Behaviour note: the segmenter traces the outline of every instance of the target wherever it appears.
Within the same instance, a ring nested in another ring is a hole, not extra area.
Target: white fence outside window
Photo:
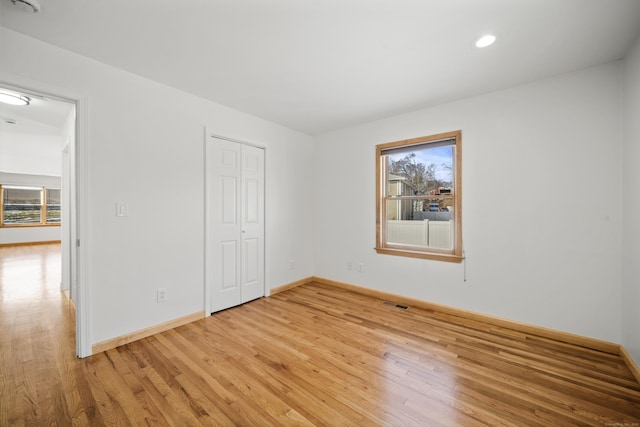
[[[421,221],[411,220],[387,220],[387,243],[400,244],[449,249],[452,247],[453,235],[453,224],[452,220],[446,221],[433,221],[425,219]]]

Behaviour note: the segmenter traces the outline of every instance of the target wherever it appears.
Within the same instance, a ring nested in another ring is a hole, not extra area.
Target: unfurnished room
[[[263,426],[640,426],[640,0],[218,0],[152,1],[0,0],[0,426],[54,425]]]

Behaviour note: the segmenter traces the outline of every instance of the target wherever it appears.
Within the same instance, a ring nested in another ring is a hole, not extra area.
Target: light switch
[[[128,204],[125,202],[116,202],[116,215],[119,217],[127,217],[128,215]]]

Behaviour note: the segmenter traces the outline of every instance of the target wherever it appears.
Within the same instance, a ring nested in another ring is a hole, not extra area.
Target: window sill
[[[461,263],[465,257],[455,254],[450,254],[430,252],[414,251],[402,249],[384,248],[376,247],[375,249],[378,254],[382,254],[415,258],[441,261],[457,263]]]
[[[16,224],[0,225],[0,228],[25,228],[44,227],[59,227],[61,226],[60,222],[55,224]]]

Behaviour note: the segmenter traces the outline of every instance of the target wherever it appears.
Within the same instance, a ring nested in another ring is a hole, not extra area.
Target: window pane
[[[413,208],[414,202],[410,200],[388,199],[386,203],[386,212],[387,220],[413,220]]]
[[[61,199],[61,190],[59,189],[54,189],[48,188],[46,189],[47,199],[47,205],[54,204],[58,204],[59,206]]]
[[[3,187],[4,219],[4,224],[29,224],[41,222],[41,189],[22,187]]]
[[[454,207],[453,188],[454,190],[454,146],[441,143],[434,144],[424,144],[393,151],[385,156],[387,164],[386,239],[387,244],[418,246],[428,248],[452,249],[454,225],[452,220]]]
[[[448,189],[450,194],[453,187],[453,146],[439,146],[432,148],[426,144],[417,146],[410,153],[396,153],[387,155],[388,163],[389,178],[398,177],[403,181],[404,191],[401,195],[416,195],[439,194],[441,189]]]
[[[452,212],[445,210],[423,210],[423,206],[434,205],[426,200],[407,200],[387,199],[386,204],[387,219],[386,224],[386,243],[397,245],[406,245],[445,249],[452,249],[454,225]]]
[[[46,189],[47,209],[47,223],[60,223],[61,219],[61,201],[61,189]]]

